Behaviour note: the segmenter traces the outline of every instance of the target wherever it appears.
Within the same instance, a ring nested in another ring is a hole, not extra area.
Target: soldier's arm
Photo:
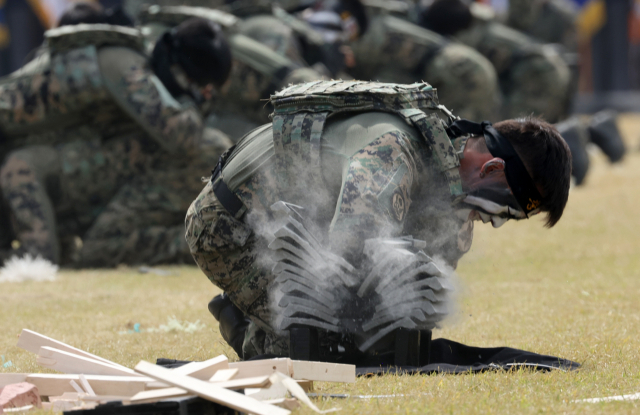
[[[349,158],[348,168],[344,175],[340,194],[330,229],[330,238],[333,251],[344,255],[346,259],[353,263],[357,263],[363,249],[365,240],[372,238],[392,238],[402,235],[405,221],[412,201],[411,196],[417,177],[417,168],[414,153],[410,151],[411,145],[406,133],[398,130],[386,133],[376,139]]]
[[[105,80],[106,86],[119,106],[141,126],[163,149],[173,154],[181,153],[196,154],[200,144],[203,122],[201,115],[195,105],[180,104],[168,91],[147,65],[147,59],[142,55],[134,50],[123,47],[105,47],[100,49],[98,57],[101,71]]]

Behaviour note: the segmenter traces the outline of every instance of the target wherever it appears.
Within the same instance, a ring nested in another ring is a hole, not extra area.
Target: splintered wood
[[[120,401],[125,405],[150,403],[196,396],[245,413],[260,415],[264,414],[285,415],[302,403],[319,413],[325,413],[336,409],[321,411],[308,399],[305,392],[313,389],[313,381],[342,382],[355,382],[355,366],[329,363],[298,361],[285,358],[229,363],[226,356],[220,356],[201,362],[192,362],[171,370],[142,360],[134,369],[129,368],[32,331],[24,329],[19,337],[18,346],[37,355],[37,362],[41,367],[55,370],[64,374],[24,374],[18,373],[0,374],[0,386],[4,399],[0,399],[0,413],[19,406],[59,411],[84,410],[91,409],[102,403]]]

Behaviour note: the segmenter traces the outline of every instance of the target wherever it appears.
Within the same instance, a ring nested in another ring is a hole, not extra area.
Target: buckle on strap
[[[235,145],[221,155],[216,166],[212,172],[211,181],[214,194],[223,207],[237,220],[246,211],[246,207],[238,196],[233,192],[229,188],[221,176],[222,170],[229,156],[235,147]]]

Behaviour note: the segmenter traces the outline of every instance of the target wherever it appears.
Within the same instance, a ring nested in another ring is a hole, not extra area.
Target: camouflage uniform
[[[201,145],[202,119],[194,105],[177,103],[147,66],[147,59],[136,50],[131,42],[141,43],[135,31],[101,25],[80,25],[48,31],[48,47],[43,48],[37,58],[15,73],[0,81],[0,126],[12,145],[49,144],[22,148],[7,157],[0,172],[0,183],[5,200],[11,211],[17,238],[28,252],[40,253],[57,262],[60,257],[59,235],[82,234],[123,184],[135,176],[157,167],[168,168],[176,159],[193,157]]]
[[[368,30],[362,38],[352,44],[358,66],[350,72],[358,79],[380,80],[384,82],[409,83],[423,80],[428,82],[438,89],[442,103],[463,118],[475,120],[495,119],[498,113],[500,102],[500,92],[495,70],[487,59],[469,47],[451,42],[437,34],[399,18],[380,12],[373,15]]]
[[[507,24],[512,27],[544,43],[554,43],[563,45],[569,51],[577,52],[577,26],[576,22],[577,12],[575,5],[568,0],[510,0]]]
[[[394,237],[410,234],[427,242],[427,253],[444,257],[452,267],[469,248],[472,234],[472,222],[458,218],[451,206],[452,188],[461,193],[459,177],[442,175],[441,171],[458,161],[453,151],[441,153],[440,147],[399,116],[380,112],[367,112],[329,119],[320,137],[314,131],[322,120],[322,114],[298,115],[294,109],[305,110],[304,103],[290,108],[295,112],[283,117],[276,115],[273,125],[267,124],[244,137],[232,153],[222,172],[223,180],[245,206],[234,216],[224,208],[214,192],[215,183],[209,182],[189,208],[186,219],[186,240],[196,262],[211,282],[225,291],[235,305],[253,320],[245,338],[244,359],[262,353],[288,354],[287,340],[274,332],[268,292],[275,280],[264,254],[272,231],[273,213],[269,207],[281,200],[305,207],[303,214],[314,224],[315,237],[353,264],[359,264],[365,238]],[[389,84],[334,81],[300,86],[301,90],[326,91],[377,87],[386,90]],[[432,137],[448,140],[437,110],[433,110],[424,120],[420,130]],[[433,103],[436,99],[435,92],[427,85],[422,94]],[[387,104],[398,109],[413,105],[398,101]],[[314,139],[319,139],[319,147],[314,147]]]
[[[221,89],[212,109],[215,115],[206,125],[220,130],[234,138],[238,138],[255,127],[268,121],[269,110],[265,104],[270,94],[290,84],[322,79],[322,75],[304,65],[299,61],[295,61],[286,56],[278,54],[261,43],[241,33],[239,28],[241,24],[236,17],[220,11],[199,7],[175,6],[145,8],[138,17],[144,26],[142,31],[145,35],[147,44],[154,44],[157,37],[162,31],[179,24],[183,21],[196,16],[211,20],[221,25],[225,31],[232,54],[232,69],[228,80]]]
[[[456,34],[456,39],[474,48],[489,59],[497,72],[504,99],[502,114],[502,118],[514,118],[532,114],[543,117],[550,122],[556,122],[566,116],[566,105],[571,75],[570,71],[563,59],[553,48],[538,44],[527,36],[492,20],[492,16],[480,7],[472,7],[475,17],[471,27]]]

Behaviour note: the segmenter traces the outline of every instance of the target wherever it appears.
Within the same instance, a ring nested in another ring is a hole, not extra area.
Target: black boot
[[[577,186],[582,185],[590,165],[589,156],[586,149],[586,145],[588,140],[588,135],[586,125],[577,117],[573,117],[555,125],[557,129],[568,145],[572,156],[572,175]]]
[[[242,311],[233,304],[225,293],[215,296],[209,303],[208,308],[211,314],[218,320],[220,333],[224,339],[236,352],[242,360],[243,354],[242,349],[245,336],[245,332],[250,321],[242,312]]]
[[[599,147],[606,155],[612,163],[619,162],[627,151],[616,123],[617,114],[612,111],[601,111],[593,116],[589,128],[589,133],[591,141]]]

